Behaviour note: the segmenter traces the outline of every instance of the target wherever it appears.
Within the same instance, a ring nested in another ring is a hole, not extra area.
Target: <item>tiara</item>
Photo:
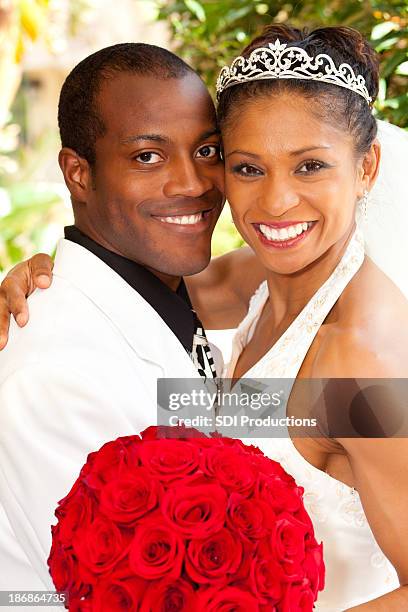
[[[372,100],[367,88],[364,77],[356,74],[350,64],[344,63],[337,67],[331,57],[326,54],[320,54],[313,58],[304,49],[295,46],[287,47],[287,43],[281,43],[278,38],[274,43],[269,43],[268,47],[261,47],[253,50],[248,59],[240,56],[233,61],[230,67],[226,66],[222,68],[217,80],[216,91],[218,100],[223,91],[232,86],[246,82],[273,79],[297,79],[310,80],[333,84],[351,90],[363,97],[370,107]]]

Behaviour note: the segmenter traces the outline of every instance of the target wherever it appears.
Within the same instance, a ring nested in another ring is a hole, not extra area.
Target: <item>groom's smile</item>
[[[71,149],[61,151],[60,162],[73,197],[76,226],[106,248],[143,265],[165,281],[169,275],[178,277],[199,272],[208,265],[211,253],[210,248],[211,236],[223,204],[223,164],[220,157],[219,135],[213,103],[203,83],[195,73],[188,73],[179,78],[159,79],[153,76],[120,71],[102,80],[97,95],[96,108],[104,129],[95,142],[95,163],[91,165],[78,159],[74,165]],[[79,165],[83,167],[81,173],[75,177]]]
[[[151,214],[152,218],[162,223],[172,226],[170,229],[177,232],[200,233],[210,228],[215,214],[217,215],[218,210],[216,205],[199,210],[197,201],[186,202],[184,207],[180,201],[179,206],[173,207],[170,210],[167,204],[160,213]]]

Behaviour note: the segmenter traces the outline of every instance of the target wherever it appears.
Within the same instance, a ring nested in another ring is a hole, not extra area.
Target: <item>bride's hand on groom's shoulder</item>
[[[9,326],[11,313],[13,315],[18,325],[22,328],[28,322],[29,316],[27,298],[37,288],[45,289],[49,287],[52,281],[52,276],[53,262],[49,255],[43,254],[38,254],[29,259],[18,264],[9,271],[0,286],[0,350],[6,346],[8,339]]]

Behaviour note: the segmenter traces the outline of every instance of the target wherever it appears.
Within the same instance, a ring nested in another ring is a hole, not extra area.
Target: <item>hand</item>
[[[20,263],[10,270],[0,286],[0,351],[7,345],[10,319],[12,313],[17,323],[21,327],[25,326],[29,318],[28,306],[26,298],[33,293],[36,288],[46,289],[50,286],[52,279],[53,260],[45,254],[37,254],[30,259]]]

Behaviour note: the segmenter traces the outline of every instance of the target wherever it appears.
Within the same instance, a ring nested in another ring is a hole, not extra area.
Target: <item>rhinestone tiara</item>
[[[217,98],[218,100],[222,92],[229,87],[246,82],[273,79],[295,79],[310,80],[333,84],[350,90],[362,96],[370,107],[372,102],[363,75],[357,75],[349,64],[343,63],[337,67],[331,57],[326,54],[320,54],[312,58],[304,49],[294,46],[288,47],[286,43],[281,43],[278,38],[274,43],[269,43],[268,47],[261,47],[253,50],[248,59],[241,56],[235,58],[231,65],[223,67],[218,77],[216,86]]]

